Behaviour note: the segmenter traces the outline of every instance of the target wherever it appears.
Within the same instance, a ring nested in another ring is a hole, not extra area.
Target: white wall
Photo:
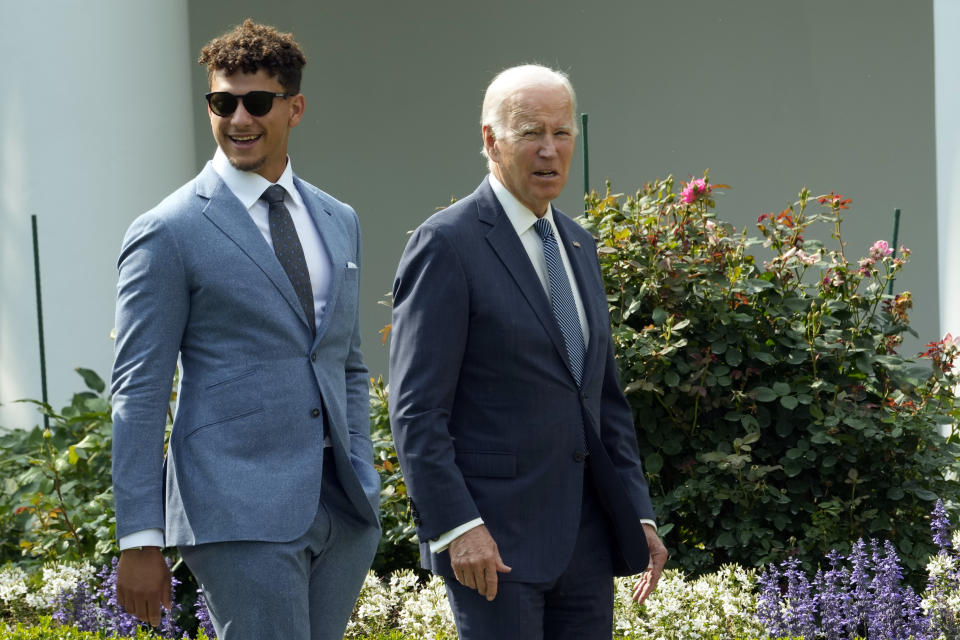
[[[531,60],[569,70],[582,110],[590,114],[591,185],[600,189],[608,177],[617,191],[630,193],[647,181],[671,173],[681,180],[709,168],[712,180],[733,186],[718,202],[717,215],[755,236],[758,215],[783,209],[806,184],[816,195],[835,190],[854,200],[843,225],[848,256],[862,257],[875,240],[891,240],[894,208],[902,208],[899,242],[914,251],[894,290],[913,293],[912,324],[920,338],[907,337],[901,353],[910,357],[938,338],[934,89],[933,0],[544,0],[460,2],[445,0],[287,0],[271,3],[254,0],[190,0],[191,50],[248,16],[293,32],[308,56],[302,88],[308,103],[304,119],[291,136],[291,154],[298,174],[353,205],[360,216],[364,242],[361,323],[365,359],[374,373],[386,372],[386,351],[377,332],[389,319],[389,310],[375,303],[389,290],[407,234],[439,206],[470,193],[484,175],[478,122],[483,89],[497,70]],[[570,214],[581,209],[582,172],[579,156],[557,206]],[[202,108],[197,108],[197,163],[208,160],[214,149]],[[820,225],[811,235],[833,245],[829,226]],[[194,92],[206,85],[202,67],[194,65]]]
[[[386,373],[386,353],[377,331],[389,320],[389,310],[375,303],[389,290],[406,234],[438,206],[465,195],[483,178],[478,121],[483,88],[495,72],[517,62],[535,60],[569,70],[590,123],[592,184],[598,188],[608,176],[617,190],[631,191],[644,181],[672,173],[683,179],[709,168],[713,179],[734,186],[718,203],[718,215],[751,232],[758,214],[782,209],[804,184],[819,194],[835,189],[854,199],[845,231],[851,254],[862,255],[874,240],[890,238],[893,208],[903,208],[899,241],[915,251],[896,288],[914,293],[913,325],[920,334],[902,349],[909,356],[950,329],[960,333],[960,297],[950,290],[960,255],[949,241],[960,233],[960,153],[960,120],[945,118],[960,113],[956,66],[960,0],[673,0],[668,3],[631,0],[489,0],[483,3],[377,0],[290,0],[267,4],[256,0],[50,0],[42,3],[0,0],[0,311],[0,426],[30,426],[39,420],[33,410],[9,401],[40,395],[29,214],[39,214],[51,403],[59,407],[82,382],[71,370],[82,365],[109,376],[117,255],[123,231],[132,219],[193,176],[214,151],[201,96],[206,74],[194,60],[202,44],[248,17],[294,32],[309,57],[303,81],[308,113],[290,140],[297,173],[357,207],[364,233],[362,325],[365,355],[373,373]],[[559,205],[570,213],[579,210],[582,175],[578,157]],[[934,145],[934,4],[937,48],[937,149]]]
[[[38,215],[49,394],[50,402],[58,409],[83,382],[72,370],[79,366],[95,369],[105,380],[109,376],[113,348],[109,335],[112,328],[117,256],[123,233],[131,220],[195,173],[193,112],[201,98],[191,94],[187,0],[142,1],[114,0],[24,2],[20,0],[0,0],[0,69],[0,310],[0,426],[29,427],[42,421],[32,405],[9,404],[20,397],[41,398],[30,215]]]
[[[960,271],[960,251],[956,250],[960,237],[960,72],[956,69],[960,59],[960,40],[956,37],[960,26],[960,3],[955,0],[934,0],[935,80],[936,99],[937,183],[938,233],[940,322],[941,336],[949,331],[955,336],[960,335],[960,292],[957,288],[957,275]]]

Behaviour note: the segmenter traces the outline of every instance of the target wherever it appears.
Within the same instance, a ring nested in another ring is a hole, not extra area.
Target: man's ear
[[[488,157],[495,162],[497,162],[499,158],[499,150],[496,143],[497,141],[494,131],[490,125],[483,125],[482,128],[483,144]]]
[[[301,93],[289,98],[290,104],[290,109],[289,126],[294,127],[298,125],[302,118],[305,110],[305,96]]]

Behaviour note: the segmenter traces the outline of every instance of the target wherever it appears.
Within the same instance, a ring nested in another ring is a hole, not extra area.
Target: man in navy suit
[[[306,103],[299,85],[305,58],[291,35],[248,21],[204,47],[199,61],[207,65],[210,91],[206,96],[217,152],[199,175],[135,221],[126,234],[119,261],[116,354],[112,385],[114,409],[113,475],[120,558],[117,587],[119,604],[142,620],[158,624],[161,604],[170,606],[170,574],[159,549],[175,545],[201,585],[220,640],[311,640],[340,639],[378,542],[379,477],[373,466],[369,433],[368,372],[361,357],[358,316],[360,241],[358,218],[351,208],[295,176],[286,150],[290,132],[302,119]],[[177,410],[164,461],[164,424],[178,357],[183,368]]]
[[[638,453],[631,410],[621,390],[612,345],[607,305],[593,237],[551,205],[566,183],[577,134],[575,92],[564,74],[534,64],[504,70],[488,87],[483,104],[482,137],[490,174],[474,193],[428,219],[413,234],[402,257],[394,285],[394,310],[390,361],[391,417],[398,451],[413,508],[424,566],[444,577],[461,639],[611,638],[612,633],[613,575],[641,574],[633,596],[641,602],[654,590],[668,555],[655,530],[654,515]]]

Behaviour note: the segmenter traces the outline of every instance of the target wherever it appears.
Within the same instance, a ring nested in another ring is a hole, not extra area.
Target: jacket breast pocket
[[[457,451],[455,455],[456,464],[464,477],[472,477],[511,478],[517,476],[517,460],[515,454],[508,452],[476,451]]]

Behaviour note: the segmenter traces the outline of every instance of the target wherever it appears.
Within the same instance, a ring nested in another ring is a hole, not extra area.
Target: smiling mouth
[[[246,144],[251,143],[257,140],[261,137],[261,134],[253,134],[249,135],[233,135],[227,136],[234,142],[240,144]]]
[[[534,174],[539,177],[553,177],[559,174],[555,171],[543,170],[541,171],[535,171]]]

